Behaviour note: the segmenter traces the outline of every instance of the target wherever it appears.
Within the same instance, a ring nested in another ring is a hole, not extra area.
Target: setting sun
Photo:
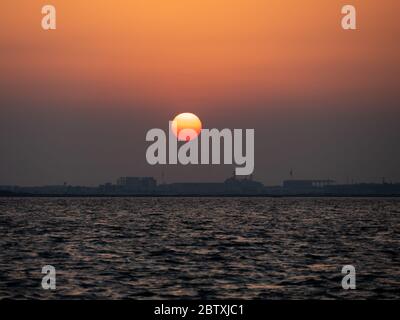
[[[199,118],[195,114],[191,113],[181,113],[175,117],[172,123],[172,130],[176,137],[181,141],[189,141],[196,138],[200,133],[202,128],[202,124]]]

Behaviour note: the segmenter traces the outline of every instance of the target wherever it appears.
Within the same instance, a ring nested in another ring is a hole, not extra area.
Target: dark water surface
[[[400,298],[400,199],[364,198],[101,198],[0,198],[0,298],[85,298],[89,299],[110,298],[158,299],[163,298],[256,298],[261,299],[302,298],[389,298]],[[47,291],[41,288],[41,270],[44,265],[53,265],[57,271],[57,290]],[[357,273],[357,290],[343,291],[341,268],[348,264],[355,265]]]

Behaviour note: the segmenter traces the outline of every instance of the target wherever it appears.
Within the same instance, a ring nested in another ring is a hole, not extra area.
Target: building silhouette
[[[260,182],[254,180],[252,176],[241,178],[233,176],[222,182],[212,182],[168,183],[157,184],[157,180],[152,177],[121,177],[117,179],[116,183],[105,183],[97,187],[75,186],[65,184],[46,186],[27,187],[13,186],[0,186],[0,196],[42,196],[400,196],[400,183],[387,183],[385,180],[380,183],[337,184],[332,180],[285,180],[281,186],[265,186]]]

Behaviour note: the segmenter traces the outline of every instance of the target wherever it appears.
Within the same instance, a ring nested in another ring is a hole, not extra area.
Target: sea
[[[332,198],[182,197],[36,198],[0,198],[0,299],[263,299],[400,299],[400,198]],[[353,266],[354,289],[345,289],[343,285],[349,274],[342,272],[344,266]],[[53,277],[55,288],[49,289],[45,266],[54,267]]]

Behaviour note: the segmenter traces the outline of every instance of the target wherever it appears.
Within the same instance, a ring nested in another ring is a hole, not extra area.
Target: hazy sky
[[[0,185],[15,184],[25,185],[62,183],[96,185],[124,175],[149,175],[159,179],[163,169],[167,181],[221,181],[233,172],[233,166],[152,167],[146,164],[146,132],[152,128],[168,128],[168,121],[181,112],[192,112],[198,115],[206,128],[254,128],[256,132],[255,177],[268,185],[278,184],[289,176],[292,167],[296,178],[331,178],[342,182],[390,179],[400,182],[400,108],[399,104],[400,46],[399,1],[391,0],[346,1],[294,0],[130,0],[84,0],[80,1],[48,0],[57,8],[57,31],[43,31],[41,25],[43,0],[1,0],[0,8]],[[344,31],[341,27],[341,6],[352,3],[357,9],[358,31]]]

